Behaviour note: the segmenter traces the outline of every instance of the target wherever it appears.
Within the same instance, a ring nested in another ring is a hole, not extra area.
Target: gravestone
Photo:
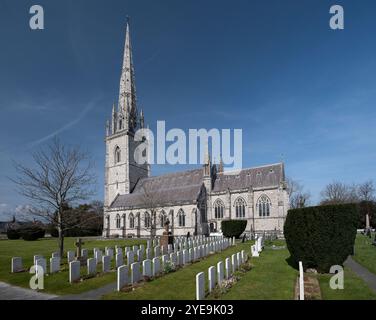
[[[204,272],[201,272],[196,275],[196,300],[200,300],[204,299],[205,295],[205,277]]]
[[[236,256],[237,260],[237,267],[238,267],[242,264],[241,253],[242,252],[237,252]]]
[[[34,255],[33,260],[34,265],[36,265],[36,261],[41,258],[43,258],[43,256],[41,255]]]
[[[60,257],[54,257],[50,258],[50,274],[55,273],[60,271]]]
[[[110,266],[111,260],[110,256],[106,255],[102,257],[102,269],[103,273],[106,273],[110,271]]]
[[[122,288],[128,284],[128,266],[124,265],[117,268],[117,291],[121,291]]]
[[[170,252],[170,259],[171,263],[173,263],[175,267],[177,264],[177,258],[176,253],[172,252],[171,254]]]
[[[106,251],[106,255],[110,257],[110,260],[112,260],[114,256],[114,253],[112,248],[107,248]]]
[[[143,250],[139,249],[138,251],[137,249],[137,259],[140,263],[141,262],[144,260],[143,254]]]
[[[140,281],[141,276],[140,275],[140,264],[139,262],[135,262],[131,264],[131,283],[134,284]]]
[[[194,258],[193,253],[193,248],[189,248],[188,253],[188,261],[191,262],[192,262],[193,258]]]
[[[223,281],[224,279],[224,265],[223,261],[221,261],[217,263],[217,276],[219,286]]]
[[[76,260],[82,261],[81,256],[82,258],[81,254],[82,244],[83,246],[84,242],[82,242],[81,238],[78,238],[76,242],[75,241],[76,251]]]
[[[22,258],[20,257],[13,257],[11,261],[11,272],[14,273],[23,271],[22,260]]]
[[[86,260],[87,260],[88,256],[88,249],[81,249],[81,257]]]
[[[120,253],[116,254],[115,258],[115,262],[116,268],[117,268],[123,265],[124,264],[122,251],[120,249]]]
[[[171,254],[173,250],[173,248],[172,244],[168,244],[167,251],[168,254]]]
[[[147,240],[147,249],[151,249],[151,240]]]
[[[115,252],[117,253],[115,254],[120,254],[121,253],[122,255],[122,248],[120,247],[116,247]]]
[[[58,252],[53,252],[51,256],[53,258],[59,257],[60,259],[60,253]]]
[[[88,259],[87,260],[87,273],[88,275],[92,275],[96,274],[96,269],[97,263],[95,258],[90,258]]]
[[[42,258],[40,258],[36,260],[36,265],[42,267],[43,269],[43,273],[46,274],[47,272],[47,266],[46,259]]]
[[[208,268],[208,278],[209,288],[209,292],[212,292],[214,289],[216,285],[216,270],[214,266],[212,266]]]
[[[147,259],[142,262],[143,274],[142,272],[143,276],[150,277],[152,276],[152,261],[149,259]]]
[[[74,261],[75,255],[74,251],[67,251],[67,262],[69,263],[73,261]]]
[[[179,251],[176,253],[177,257],[176,262],[177,266],[179,266],[183,264],[183,258],[182,251]]]
[[[80,279],[80,261],[73,261],[69,263],[69,282],[72,283]]]
[[[163,255],[161,259],[162,261],[162,268],[164,272],[168,259],[168,255]]]
[[[226,279],[229,279],[232,273],[231,263],[230,258],[226,258],[225,261],[225,271]]]
[[[157,276],[160,272],[160,258],[158,257],[156,257],[152,259],[153,266],[152,267],[153,277]]]
[[[129,248],[131,247],[126,247],[125,246],[124,251],[125,256],[127,256],[127,252],[132,250]]]
[[[242,263],[246,263],[247,259],[247,256],[244,249],[243,251],[242,249],[241,253],[241,257]]]
[[[95,253],[95,257],[97,264],[101,262],[102,260],[102,254],[101,250],[96,250]]]
[[[252,257],[259,257],[259,253],[256,247],[256,245],[252,245],[251,248],[251,253]]]
[[[231,259],[232,265],[232,269],[234,273],[236,271],[238,267],[237,262],[237,256],[236,254],[232,254]]]
[[[132,248],[134,254],[137,254],[137,252],[139,249],[138,245],[134,245]]]
[[[187,249],[183,249],[182,259],[182,263],[185,265],[189,263],[189,259],[188,254],[189,254]]]
[[[132,263],[134,263],[134,255],[133,251],[128,251],[127,254],[127,265],[130,266],[131,266]]]
[[[159,257],[161,253],[160,250],[160,245],[159,247],[158,245],[154,247],[154,255],[155,257]]]
[[[152,249],[151,248],[147,248],[146,251],[146,259],[152,259]]]

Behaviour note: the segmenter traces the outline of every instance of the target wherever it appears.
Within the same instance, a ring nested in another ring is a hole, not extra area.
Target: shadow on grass
[[[293,269],[298,270],[299,270],[299,267],[298,262],[295,261],[291,255],[290,257],[285,260],[289,266],[291,266]]]

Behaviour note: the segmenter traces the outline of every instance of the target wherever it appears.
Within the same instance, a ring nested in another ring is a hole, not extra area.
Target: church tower
[[[137,146],[141,143],[134,140],[135,131],[144,127],[144,116],[142,110],[140,116],[138,115],[136,95],[136,91],[134,71],[132,57],[132,51],[130,38],[129,21],[127,21],[124,51],[120,81],[118,103],[113,105],[112,110],[111,120],[107,122],[105,144],[106,142],[105,179],[105,207],[109,207],[118,194],[127,194],[132,192],[139,179],[149,176],[149,167],[147,163],[143,164],[139,164],[135,161],[134,152]]]

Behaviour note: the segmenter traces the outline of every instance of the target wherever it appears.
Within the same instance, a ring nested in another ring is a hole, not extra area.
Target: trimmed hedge
[[[357,230],[358,218],[358,206],[354,204],[344,204],[340,205],[334,205],[311,207],[289,210],[286,219],[284,227],[284,234],[291,257],[295,263],[302,261],[304,269],[310,268],[314,268],[323,273],[327,273],[332,265],[342,265],[349,255],[353,253],[353,249]]]
[[[7,237],[9,240],[13,240],[20,239],[21,235],[20,235],[19,231],[14,229],[8,228],[7,231]]]
[[[44,238],[45,234],[45,230],[39,226],[35,225],[29,225],[22,227],[19,232],[22,238],[27,241],[34,241],[40,238]]]
[[[226,237],[234,237],[238,239],[242,233],[243,233],[246,228],[247,224],[247,220],[223,220],[221,223],[221,227],[223,235]]]

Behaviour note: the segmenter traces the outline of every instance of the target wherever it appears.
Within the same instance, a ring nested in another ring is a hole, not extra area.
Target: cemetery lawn
[[[251,258],[252,269],[243,276],[228,292],[221,296],[221,299],[236,300],[290,300],[294,298],[294,286],[298,273],[299,272],[289,265],[286,259],[290,257],[289,251],[286,249],[271,250],[270,243],[265,242],[265,247],[259,258]],[[278,246],[286,245],[284,241],[279,240],[272,243]]]
[[[49,262],[52,252],[58,251],[57,241],[56,238],[46,238],[34,241],[14,240],[0,240],[0,281],[22,287],[29,288],[29,281],[32,275],[27,272],[11,274],[11,258],[17,256],[22,257],[23,261],[23,267],[28,269],[33,263],[33,255],[43,255],[47,262],[47,268],[49,271]],[[116,272],[111,272],[99,277],[91,278],[79,283],[69,284],[69,276],[68,267],[65,254],[62,260],[61,272],[51,275],[46,276],[44,282],[45,289],[40,292],[58,294],[56,295],[75,294],[98,288],[105,285],[116,281]],[[92,250],[95,246],[103,251],[105,246],[113,247],[116,245],[124,247],[142,243],[146,244],[146,240],[134,239],[97,240],[95,239],[83,238],[84,243],[83,248],[89,249],[89,257],[93,257],[93,252]],[[68,250],[75,250],[75,244],[76,238],[65,238],[65,252]],[[86,266],[81,268],[81,275],[86,275]],[[101,269],[101,264],[98,264],[98,273]]]
[[[372,238],[371,239],[364,235],[360,234],[358,234],[355,241],[355,255],[351,257],[357,262],[366,268],[371,272],[375,274],[376,274],[376,247],[371,244],[375,237],[375,234],[372,234]]]
[[[296,277],[298,272],[289,265],[286,260],[289,256],[288,249],[278,250],[273,250],[266,248],[262,253],[260,258],[251,258],[251,262],[255,267],[244,275],[240,281],[226,294],[221,297],[224,299],[235,299],[239,300],[254,299],[293,299],[293,293]],[[197,273],[205,271],[205,276],[206,286],[208,286],[207,271],[210,266],[216,266],[217,262],[223,261],[232,254],[244,249],[250,257],[250,247],[253,242],[246,243],[238,243],[235,247],[231,247],[220,253],[211,256],[199,262],[188,265],[176,272],[171,273],[147,283],[143,283],[140,287],[130,292],[118,292],[106,295],[102,298],[107,299],[156,299],[179,300],[184,299],[191,300],[195,300],[195,278]],[[276,245],[284,245],[284,242],[276,241]]]
[[[318,275],[322,296],[323,300],[376,300],[376,295],[367,285],[364,281],[355,274],[352,270],[345,266],[344,271],[344,290],[332,290],[329,285],[329,282],[332,275],[328,274]]]

